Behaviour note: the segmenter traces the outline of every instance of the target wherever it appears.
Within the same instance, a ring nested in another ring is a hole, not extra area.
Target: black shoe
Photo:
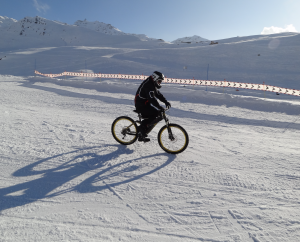
[[[145,131],[146,130],[142,127],[140,126],[139,125],[137,130],[139,135],[139,133],[144,133]],[[148,135],[146,134],[142,135],[145,137],[148,137]]]
[[[145,136],[140,132],[138,134],[138,141],[143,142],[148,142],[151,140],[149,138],[145,138],[147,137]]]

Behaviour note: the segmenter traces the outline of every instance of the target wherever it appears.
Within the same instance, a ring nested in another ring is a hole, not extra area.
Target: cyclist
[[[161,88],[161,84],[164,79],[164,75],[160,72],[156,71],[144,81],[142,83],[139,87],[136,93],[135,99],[135,103],[136,111],[141,114],[143,119],[140,126],[138,128],[138,141],[142,141],[147,142],[151,140],[147,136],[147,131],[152,129],[155,124],[162,120],[161,112],[165,109],[160,106],[157,100],[158,99],[165,104],[168,109],[172,106],[171,105],[162,94],[157,90]]]

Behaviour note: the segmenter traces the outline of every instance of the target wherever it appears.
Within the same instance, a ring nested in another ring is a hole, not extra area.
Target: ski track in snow
[[[166,154],[158,145],[156,136],[162,124],[157,125],[150,135],[151,143],[138,143],[125,147],[116,143],[111,135],[111,124],[117,116],[128,115],[134,118],[132,101],[134,94],[109,92],[90,89],[87,84],[80,87],[61,85],[49,82],[33,82],[27,79],[10,76],[0,76],[1,147],[0,202],[0,241],[185,241],[236,242],[299,241],[300,237],[300,186],[299,145],[298,140],[300,127],[298,115],[258,111],[237,106],[208,105],[192,93],[183,101],[177,94],[179,87],[169,88],[165,95],[172,100],[172,108],[169,113],[171,121],[185,127],[190,137],[189,147],[181,155]],[[228,100],[224,95],[224,105]]]

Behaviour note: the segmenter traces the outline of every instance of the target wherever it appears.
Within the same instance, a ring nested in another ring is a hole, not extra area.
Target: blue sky
[[[263,33],[272,33],[286,31],[300,31],[300,0],[190,0],[0,0],[0,16],[5,16],[19,20],[27,16],[33,17],[40,16],[50,20],[57,20],[65,23],[72,24],[77,20],[99,21],[110,24],[126,33],[145,34],[153,38],[161,38],[168,41],[172,41],[178,38],[196,35],[212,40],[222,39],[239,36],[257,35]]]

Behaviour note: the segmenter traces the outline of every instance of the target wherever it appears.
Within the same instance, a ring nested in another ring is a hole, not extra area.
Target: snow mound
[[[197,43],[205,42],[209,41],[209,40],[196,35],[189,37],[187,37],[179,38],[173,41],[172,42],[172,43],[177,44],[186,43],[190,44]]]

